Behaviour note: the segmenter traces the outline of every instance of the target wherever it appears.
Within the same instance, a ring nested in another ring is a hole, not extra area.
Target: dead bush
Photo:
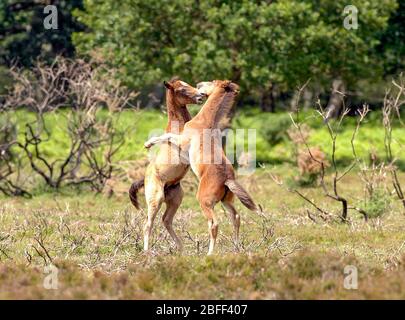
[[[64,184],[87,184],[100,193],[103,189],[105,184],[111,178],[114,168],[113,157],[123,144],[123,138],[126,128],[118,128],[119,116],[114,118],[112,112],[118,111],[130,104],[130,100],[137,95],[125,87],[114,76],[115,70],[108,68],[101,63],[95,64],[86,62],[82,60],[72,60],[58,56],[50,66],[38,61],[30,72],[14,66],[11,70],[14,82],[13,86],[5,99],[5,107],[14,109],[23,106],[35,111],[36,120],[30,123],[26,123],[23,138],[16,143],[23,153],[32,170],[51,188],[58,189]],[[57,159],[51,158],[42,148],[43,143],[52,139],[52,132],[48,129],[49,125],[44,114],[50,111],[54,112],[61,107],[69,107],[66,118],[69,146],[64,155]],[[100,111],[107,106],[109,114],[100,116]]]
[[[322,163],[324,168],[330,167],[325,154],[320,148],[316,147],[312,147],[308,150],[300,150],[298,153],[297,164],[299,171],[301,177],[309,177],[315,180],[322,174]]]

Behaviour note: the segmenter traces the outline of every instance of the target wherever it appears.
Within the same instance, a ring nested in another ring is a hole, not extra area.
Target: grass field
[[[216,207],[221,224],[216,256],[206,257],[208,239],[207,226],[194,197],[196,183],[190,172],[187,181],[186,197],[175,221],[175,226],[186,246],[181,255],[176,252],[173,244],[157,218],[152,251],[148,254],[142,253],[142,226],[145,213],[135,211],[124,194],[108,198],[90,193],[65,190],[58,194],[45,193],[32,199],[0,198],[0,298],[13,299],[61,298],[74,299],[100,298],[105,299],[238,299],[312,299],[353,298],[357,299],[390,298],[405,298],[405,211],[394,198],[389,209],[381,218],[365,221],[356,212],[350,212],[350,223],[313,221],[307,217],[306,208],[313,210],[298,197],[273,183],[264,169],[259,169],[251,176],[240,179],[268,215],[268,221],[248,211],[238,202],[237,206],[242,215],[241,246],[238,251],[232,241],[232,229],[229,220],[221,207]],[[357,175],[353,173],[344,178],[342,194],[353,200],[361,197],[363,191]],[[345,268],[350,264],[358,269],[358,289],[350,290],[344,288]],[[303,192],[331,211],[339,209],[336,205],[323,197],[319,188],[305,188]],[[44,281],[48,275],[44,268],[51,263],[58,268],[57,289],[44,289]],[[286,165],[267,169],[279,174],[294,172]],[[400,177],[405,183],[405,174]]]
[[[143,144],[151,130],[165,127],[166,115],[158,111],[124,111],[117,120],[120,128],[127,128],[122,149],[117,153],[115,161],[120,173],[112,197],[91,192],[85,187],[75,190],[65,187],[57,192],[49,190],[40,178],[29,171],[23,171],[24,178],[33,195],[32,199],[0,197],[0,298],[103,299],[262,299],[405,298],[405,211],[393,194],[387,197],[382,216],[366,221],[355,211],[350,211],[348,223],[317,218],[313,208],[297,195],[276,184],[270,177],[270,173],[280,176],[289,185],[294,182],[298,174],[293,155],[294,146],[285,135],[291,120],[287,114],[262,114],[253,108],[238,114],[234,119],[233,128],[257,128],[257,163],[265,163],[265,168],[257,169],[253,175],[239,177],[242,183],[262,206],[268,218],[264,219],[250,212],[237,202],[242,218],[240,247],[236,247],[232,240],[232,227],[223,209],[217,206],[220,223],[219,240],[215,257],[206,257],[208,242],[207,223],[199,209],[195,196],[197,185],[195,177],[190,172],[183,182],[186,196],[175,220],[175,227],[186,245],[183,253],[178,253],[158,217],[155,226],[152,250],[147,254],[143,252],[142,232],[145,213],[136,211],[129,202],[126,192],[132,179],[142,171],[146,163]],[[69,139],[66,132],[66,113],[61,111],[44,115],[52,137],[41,145],[41,152],[52,161],[63,157],[69,147]],[[383,130],[378,112],[373,112],[361,128],[356,143],[360,157],[367,160],[372,149],[384,160]],[[320,147],[330,157],[330,141],[321,119],[311,111],[302,115],[311,130],[310,145]],[[355,206],[362,206],[364,187],[355,169],[339,183],[340,192]],[[355,119],[347,118],[342,127],[337,143],[336,157],[341,170],[352,158],[350,141]],[[300,188],[302,193],[330,212],[338,214],[340,206],[323,195],[320,186]],[[405,142],[401,127],[394,124],[393,135],[393,151],[398,158],[397,165],[404,168],[404,158],[401,153]],[[17,123],[18,134],[22,137],[24,125],[34,119],[33,114],[21,110],[8,115]],[[344,269],[353,265],[358,271],[358,288],[351,291],[344,286],[348,276]],[[48,268],[51,264],[57,267],[56,289],[46,289],[52,271]],[[389,191],[393,189],[387,175],[385,183]],[[279,132],[284,133],[275,141],[269,141]],[[399,177],[405,185],[405,175],[403,170]],[[135,174],[128,173],[136,163]]]

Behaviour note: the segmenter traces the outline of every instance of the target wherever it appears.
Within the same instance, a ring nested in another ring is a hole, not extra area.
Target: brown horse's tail
[[[139,210],[140,208],[138,199],[137,194],[140,188],[141,189],[144,185],[144,178],[141,179],[136,181],[131,185],[131,186],[129,190],[129,197],[131,201],[131,202],[135,207],[135,208]]]
[[[251,197],[243,187],[235,180],[228,179],[225,183],[225,184],[230,190],[232,192],[237,196],[244,206],[253,211],[257,212],[261,212],[261,208],[256,205]]]

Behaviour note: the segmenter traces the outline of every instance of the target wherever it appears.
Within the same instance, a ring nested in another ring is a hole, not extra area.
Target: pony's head
[[[210,96],[214,90],[214,89],[219,87],[224,89],[225,92],[233,92],[237,95],[239,93],[240,89],[238,85],[228,80],[212,80],[214,81],[209,81],[201,82],[197,84],[197,88],[200,93],[206,95],[206,96]]]
[[[207,96],[203,93],[202,93],[196,88],[183,81],[179,80],[173,80],[169,81],[164,81],[165,87],[172,92],[178,104],[182,105],[193,104],[199,104],[203,103],[204,99]]]

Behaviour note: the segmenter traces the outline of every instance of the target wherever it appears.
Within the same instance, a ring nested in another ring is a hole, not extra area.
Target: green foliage
[[[264,113],[255,108],[237,114],[233,120],[233,128],[256,129],[256,160],[260,163],[280,163],[286,161],[291,161],[291,149],[288,143],[279,143],[282,142],[286,142],[286,132],[291,124],[291,121],[288,115],[275,113]],[[283,127],[279,125],[278,121],[282,121],[286,127]]]
[[[385,29],[390,13],[395,9],[396,1],[390,0],[351,1],[358,7],[360,14],[360,29],[347,31],[343,26],[343,10],[347,2],[334,0],[316,1],[281,0],[272,2],[239,0],[226,1],[208,0],[200,1],[184,0],[162,1],[127,0],[119,1],[84,0],[84,11],[76,11],[77,18],[88,27],[90,32],[74,34],[74,41],[80,53],[101,55],[113,65],[121,68],[122,76],[127,82],[139,88],[175,75],[190,81],[197,81],[221,78],[229,78],[239,82],[246,91],[262,88],[273,82],[291,88],[312,76],[322,81],[340,75],[347,81],[364,76],[372,69],[378,70],[373,50],[378,43],[378,31]],[[377,68],[369,68],[371,62]]]
[[[276,114],[271,117],[263,117],[261,125],[261,134],[267,142],[271,145],[275,145],[284,141],[287,137],[287,132],[292,123],[289,115],[284,113]]]
[[[363,207],[369,218],[376,218],[381,217],[386,213],[389,211],[392,201],[392,199],[388,193],[384,190],[380,188],[376,190],[375,189],[372,195],[366,200]]]
[[[43,25],[43,21],[46,16],[43,12],[47,2],[39,1],[30,1],[2,0],[0,3],[0,63],[8,63],[12,60],[18,59],[18,61],[24,65],[29,66],[38,57],[47,58],[51,58],[58,54],[73,55],[74,49],[71,39],[71,35],[73,31],[80,31],[84,28],[72,17],[72,10],[76,8],[82,8],[82,0],[60,0],[52,1],[52,4],[57,6],[58,12],[58,30],[46,30]]]
[[[394,74],[399,71],[405,71],[405,1],[399,1],[398,3],[399,5],[397,9],[391,16],[389,21],[388,28],[382,34],[381,39],[381,43],[378,48],[380,53],[381,53],[381,57],[384,61],[385,72],[388,74]]]

